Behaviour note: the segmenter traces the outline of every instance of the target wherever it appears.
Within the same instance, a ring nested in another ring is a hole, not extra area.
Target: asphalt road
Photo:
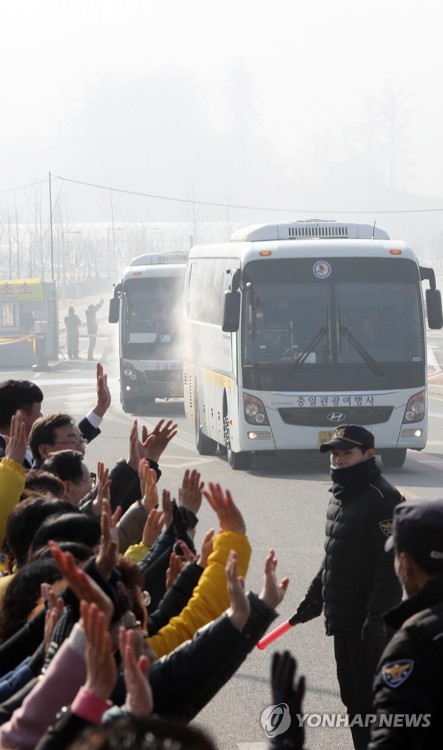
[[[321,563],[325,512],[328,501],[329,475],[327,457],[314,454],[289,457],[284,460],[264,459],[246,472],[233,472],[223,457],[199,457],[195,450],[193,430],[184,417],[182,401],[156,402],[149,416],[138,418],[139,423],[146,423],[151,429],[159,417],[173,418],[180,430],[161,461],[163,473],[161,485],[176,493],[185,468],[198,467],[205,481],[215,481],[230,489],[244,515],[253,550],[246,586],[257,592],[261,588],[263,563],[269,547],[276,549],[281,576],[290,575],[291,583],[276,625],[292,614]],[[318,713],[343,712],[336,681],[331,639],[325,637],[322,618],[288,632],[277,644],[265,652],[253,651],[240,670],[198,717],[198,722],[213,733],[221,750],[238,747],[243,750],[264,748],[265,736],[259,720],[263,709],[271,703],[269,681],[270,657],[274,648],[290,648],[297,657],[300,671],[307,677],[307,693],[304,706],[305,712]],[[94,406],[95,384],[95,364],[86,362],[63,362],[59,370],[48,372],[0,372],[0,381],[10,376],[33,379],[40,384],[45,395],[44,412],[68,411],[78,419]],[[438,394],[431,397],[429,405],[430,429],[427,450],[421,453],[410,453],[403,469],[386,471],[387,478],[402,489],[407,498],[442,496],[443,475],[443,443],[442,436],[443,398]],[[123,413],[119,404],[117,361],[111,360],[106,364],[114,403],[103,423],[102,435],[88,447],[86,459],[92,470],[98,458],[110,465],[119,458],[127,456],[129,431],[133,418]],[[351,749],[350,731],[346,729],[312,729],[308,730],[307,745],[311,750]],[[197,532],[197,544],[207,529],[215,525],[215,518],[210,508],[203,505]]]

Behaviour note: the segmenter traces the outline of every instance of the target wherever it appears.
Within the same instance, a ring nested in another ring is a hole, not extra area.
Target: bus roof
[[[231,236],[230,241],[234,242],[305,239],[315,238],[320,239],[390,239],[389,235],[385,230],[377,228],[375,225],[340,222],[333,220],[298,220],[292,223],[262,224],[252,225],[234,232]]]
[[[130,266],[124,269],[122,276],[122,282],[124,283],[132,279],[143,278],[165,278],[184,277],[186,266],[183,262],[182,264],[171,264]]]
[[[186,264],[188,253],[188,251],[179,251],[177,252],[153,253],[144,254],[134,258],[130,261],[129,266],[165,265],[170,264]]]
[[[314,238],[305,240],[263,241],[231,242],[194,246],[190,252],[189,259],[198,258],[231,258],[237,260],[242,266],[254,260],[265,262],[270,259],[307,258],[320,259],[343,258],[390,258],[394,261],[403,258],[411,259],[417,263],[417,258],[412,249],[404,241],[382,240],[353,240],[333,239],[327,240]]]

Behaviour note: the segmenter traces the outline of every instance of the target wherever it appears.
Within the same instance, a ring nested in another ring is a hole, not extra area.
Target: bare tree
[[[373,164],[377,164],[380,170],[385,176],[387,184],[391,187],[404,187],[410,178],[412,170],[411,143],[411,115],[412,109],[410,102],[412,94],[401,87],[389,82],[380,97],[368,100],[366,108],[367,147],[368,161]]]

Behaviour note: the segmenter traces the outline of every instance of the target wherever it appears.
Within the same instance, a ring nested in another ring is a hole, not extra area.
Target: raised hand
[[[237,555],[235,551],[231,549],[225,569],[228,593],[231,605],[231,612],[229,615],[231,622],[241,633],[248,619],[250,612],[250,605],[244,590],[245,583],[243,578],[238,576],[238,570]]]
[[[98,416],[103,417],[111,403],[111,394],[108,386],[107,377],[101,363],[97,363],[96,370],[97,398],[97,403],[93,411]]]
[[[143,426],[142,431],[142,441],[144,446],[149,437],[155,436],[155,440],[147,445],[145,457],[158,462],[161,455],[177,433],[178,429],[178,425],[171,420],[169,420],[165,423],[165,419],[161,419],[156,425],[151,433],[149,434],[147,427]]]
[[[184,564],[185,563],[192,563],[197,561],[198,557],[188,546],[184,540],[178,539],[175,546],[176,548],[176,552]]]
[[[54,558],[60,571],[79,601],[84,600],[91,603],[96,603],[100,610],[104,613],[108,626],[114,611],[114,606],[111,600],[97,583],[84,571],[77,565],[74,558],[71,553],[62,551],[56,542],[50,540],[48,544],[52,557]]]
[[[42,582],[41,587],[41,595],[46,607],[46,611],[44,629],[44,640],[45,652],[47,653],[51,643],[55,627],[64,608],[64,602],[61,597],[57,597],[51,585]]]
[[[112,515],[109,499],[103,498],[102,504],[101,523],[101,535],[99,551],[96,557],[96,566],[105,580],[109,580],[112,571],[117,564],[119,552],[119,543],[117,527],[117,523],[121,515],[122,510],[119,505]]]
[[[259,597],[270,607],[273,609],[277,608],[283,599],[289,584],[289,578],[286,577],[282,579],[280,583],[277,583],[276,575],[277,561],[274,550],[271,549],[268,553],[265,561],[264,576],[264,585]]]
[[[5,456],[19,464],[22,464],[26,454],[27,446],[26,426],[23,419],[21,411],[19,410],[11,417],[10,433],[6,440]]]
[[[174,552],[171,552],[169,566],[166,572],[166,589],[170,589],[185,565],[185,561],[181,559],[181,557]]]
[[[171,524],[173,519],[172,502],[170,493],[168,490],[164,489],[162,493],[162,511],[164,515],[164,521],[166,528]]]
[[[138,432],[138,424],[137,420],[134,420],[130,432],[129,445],[130,449],[128,463],[137,473],[139,470],[140,461],[147,458],[147,455],[151,446],[152,446],[156,439],[155,435],[148,435],[147,431],[145,427],[142,428],[142,440],[140,440]]]
[[[125,707],[132,714],[138,718],[148,718],[152,714],[153,706],[153,697],[151,687],[148,678],[150,659],[144,654],[140,656],[137,661],[135,650],[135,634],[134,630],[127,630],[121,626],[119,633],[119,649],[122,660],[124,677],[126,689],[126,698]]]
[[[111,635],[107,628],[106,618],[104,614],[95,603],[80,601],[81,622],[86,636],[86,660],[87,676],[85,685],[87,689],[104,700],[108,699],[115,685],[117,677],[117,670],[113,650]]]
[[[141,502],[148,516],[152,509],[156,508],[159,505],[157,483],[157,476],[155,470],[150,468],[149,463],[146,459],[140,459],[139,464],[138,471],[142,493]]]
[[[160,535],[164,526],[164,516],[163,512],[157,509],[153,508],[150,512],[148,516],[143,530],[142,539],[142,543],[149,548],[152,547],[155,542]]]
[[[229,490],[223,491],[219,484],[209,483],[209,492],[203,491],[204,495],[217,515],[219,520],[221,531],[229,531],[246,534],[246,527],[242,515],[233,500]]]
[[[207,564],[208,558],[213,550],[213,541],[215,533],[215,529],[210,529],[205,535],[202,542],[200,554],[197,561],[201,568],[205,568]]]
[[[110,491],[111,481],[109,478],[109,469],[105,468],[104,463],[99,461],[97,464],[97,494],[93,501],[92,506],[94,514],[98,517],[102,512],[103,504],[103,500],[106,499],[110,502]]]
[[[184,475],[181,488],[179,489],[178,500],[178,504],[189,509],[195,514],[197,514],[201,506],[204,483],[200,481],[201,477],[200,473],[194,469],[191,471],[186,468]]]

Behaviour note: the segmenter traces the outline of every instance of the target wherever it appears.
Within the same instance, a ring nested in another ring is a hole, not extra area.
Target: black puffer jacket
[[[395,574],[393,563],[393,553],[386,553],[383,546],[391,532],[393,509],[403,499],[399,491],[383,478],[374,457],[349,467],[333,471],[333,479],[338,476],[344,483],[334,483],[331,489],[332,495],[327,511],[325,549],[325,556],[320,570],[310,587],[307,596],[311,602],[323,607],[327,634],[356,635],[361,633],[362,626],[368,613],[381,614],[395,606],[401,601],[401,587]]]

